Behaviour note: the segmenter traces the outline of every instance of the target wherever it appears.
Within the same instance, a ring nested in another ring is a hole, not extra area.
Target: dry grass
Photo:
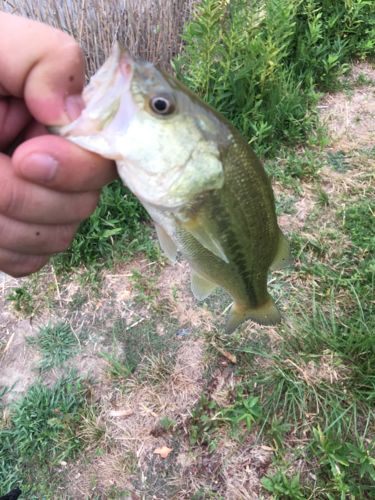
[[[98,386],[95,391],[95,397],[100,399],[101,414],[99,418],[99,425],[105,427],[105,433],[99,445],[107,450],[104,455],[96,458],[91,454],[89,464],[78,462],[70,468],[69,475],[79,479],[69,486],[69,494],[75,498],[87,498],[93,493],[103,492],[110,487],[131,487],[135,480],[139,481],[137,489],[141,491],[149,491],[150,482],[156,481],[155,488],[160,486],[157,478],[154,473],[167,467],[172,470],[168,480],[168,487],[182,489],[185,481],[174,469],[184,468],[183,455],[188,451],[183,443],[175,441],[160,425],[161,419],[166,417],[183,426],[202,391],[203,361],[203,340],[191,340],[183,343],[178,351],[176,359],[169,375],[156,386],[129,380],[125,394],[112,388],[109,381]],[[155,455],[155,450],[166,445],[172,449],[172,461],[167,461]],[[88,430],[90,435],[97,432],[97,421],[90,423]]]
[[[375,99],[374,101],[375,89],[374,85],[375,79],[375,69],[370,63],[361,63],[355,67],[348,84],[353,84],[362,78],[364,84],[357,88],[355,92],[345,91],[333,94],[327,94],[319,107],[322,121],[327,127],[332,140],[331,149],[337,151],[349,151],[354,148],[373,146],[375,139]]]
[[[272,460],[272,448],[255,444],[251,441],[248,443],[229,442],[225,448],[222,456],[223,468],[223,475],[225,487],[225,498],[233,500],[255,500],[260,498],[261,489],[260,478],[268,468]]]
[[[181,327],[198,329],[208,332],[213,331],[215,319],[210,311],[201,307],[197,308],[197,303],[191,293],[190,280],[190,265],[186,262],[179,262],[172,266],[168,265],[164,267],[159,277],[156,285],[159,291],[158,301],[166,308],[170,317],[176,319]]]
[[[168,67],[172,57],[180,51],[182,45],[181,32],[184,23],[192,13],[196,0],[120,0],[116,1],[94,0],[75,0],[71,2],[61,2],[57,0],[40,0],[36,2],[32,0],[16,0],[12,1],[2,0],[0,4],[1,9],[35,19],[59,28],[74,36],[83,48],[86,56],[88,77],[102,64],[113,43],[117,39],[129,48],[132,54],[153,62],[163,67]]]
[[[340,383],[348,377],[349,372],[349,368],[345,366],[336,354],[327,350],[315,361],[310,361],[299,367],[292,359],[286,359],[285,364],[289,365],[296,373],[298,378],[302,379],[305,383],[311,386],[317,385],[323,382],[333,385],[334,384]]]

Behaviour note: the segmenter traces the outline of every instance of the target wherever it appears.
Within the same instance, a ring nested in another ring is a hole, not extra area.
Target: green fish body
[[[178,252],[190,263],[192,290],[197,299],[203,300],[218,286],[224,288],[232,297],[234,301],[226,327],[227,332],[233,332],[246,318],[267,325],[280,322],[280,314],[267,290],[267,277],[269,270],[284,266],[289,260],[289,247],[277,223],[274,198],[270,182],[261,163],[247,143],[232,125],[174,78],[159,71],[149,63],[134,61],[127,52],[115,46],[111,56],[90,82],[83,95],[87,107],[74,123],[54,130],[83,147],[116,161],[120,177],[141,201],[154,221],[161,247],[171,260],[175,260]]]

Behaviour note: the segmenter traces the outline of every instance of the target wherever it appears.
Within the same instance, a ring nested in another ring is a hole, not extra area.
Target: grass
[[[110,359],[106,356],[111,366],[112,376],[119,378],[133,374],[133,378],[139,382],[146,382],[151,384],[159,382],[166,378],[171,371],[177,346],[177,340],[173,337],[174,333],[174,329],[170,325],[168,330],[161,336],[157,333],[156,326],[149,318],[146,323],[142,322],[136,325],[129,330],[127,335],[124,335],[123,323],[117,322],[113,329],[113,338],[117,344],[121,346],[123,356],[116,359]],[[121,364],[123,369],[119,368]]]
[[[329,309],[315,301],[311,317],[297,308],[281,332],[277,347],[270,345],[266,339],[245,338],[243,345],[236,345],[240,333],[224,341],[225,349],[237,356],[236,374],[238,382],[222,406],[209,397],[203,396],[193,412],[188,433],[191,443],[198,447],[207,446],[212,455],[219,448],[225,434],[241,436],[242,443],[248,430],[255,430],[259,441],[273,450],[274,455],[271,469],[262,479],[262,487],[277,498],[346,498],[346,494],[354,498],[370,498],[374,491],[373,482],[375,476],[374,439],[373,426],[375,421],[374,406],[375,389],[374,352],[374,329],[371,325],[372,310],[365,315],[360,302],[352,315],[338,315],[334,309],[335,295]],[[296,464],[303,462],[303,469],[296,474]],[[239,435],[238,427],[242,420],[243,426]],[[246,428],[244,424],[248,417],[250,425]],[[232,403],[232,394],[238,395]]]
[[[284,335],[277,354],[270,354],[264,351],[242,350],[250,354],[266,358],[269,366],[267,371],[254,374],[257,384],[262,388],[265,408],[269,415],[277,414],[278,407],[282,404],[282,411],[287,420],[291,421],[298,432],[306,432],[304,426],[311,423],[304,419],[305,415],[317,414],[321,424],[328,427],[333,420],[336,427],[346,436],[352,432],[352,414],[363,415],[363,422],[359,418],[357,424],[366,428],[366,419],[373,420],[373,411],[366,415],[367,407],[372,401],[375,395],[374,372],[370,367],[373,355],[372,350],[373,334],[364,320],[360,311],[352,317],[350,325],[346,324],[348,318],[338,318],[334,311],[324,312],[321,306],[316,305],[313,318],[307,317],[295,322],[293,331],[288,330]]]
[[[349,170],[351,165],[349,161],[348,162],[344,151],[338,151],[336,152],[329,152],[327,156],[328,156],[328,159],[329,163],[334,170],[338,172],[345,172]]]
[[[134,371],[134,367],[130,365],[122,359],[111,354],[105,353],[101,353],[101,357],[105,360],[108,366],[107,371],[108,374],[114,382],[120,382],[123,386],[125,381],[129,378]]]
[[[175,364],[175,359],[174,352],[169,352],[164,348],[165,353],[161,354],[152,353],[143,357],[136,374],[138,381],[145,383],[148,385],[154,386],[158,384],[162,384],[168,380],[173,372]]]
[[[120,319],[116,320],[107,335],[111,343],[110,346],[111,352],[101,352],[99,356],[105,360],[107,367],[106,372],[113,384],[121,390],[126,390],[128,385],[134,386],[143,384],[156,385],[165,381],[172,374],[177,346],[177,341],[174,337],[175,333],[172,322],[161,337],[157,332],[156,326],[150,317],[144,322],[141,317],[129,323]],[[143,294],[140,298],[138,289],[133,308],[148,306],[152,305],[148,296]],[[156,312],[158,318],[162,312]],[[152,300],[156,301],[154,295]]]
[[[28,340],[29,344],[37,347],[41,355],[41,359],[38,365],[39,370],[43,372],[62,365],[79,351],[79,342],[70,325],[61,322],[54,325],[49,324],[41,328],[40,329],[36,337],[29,337]]]
[[[27,315],[31,315],[34,311],[34,306],[33,297],[31,292],[26,285],[21,287],[16,287],[7,297],[7,301],[12,302],[16,311],[21,312]]]
[[[375,210],[375,202],[370,199],[361,201],[349,206],[342,213],[344,227],[350,238],[355,245],[369,253],[375,248],[375,230],[373,221]]]
[[[268,174],[274,182],[280,182],[283,187],[293,189],[297,194],[301,193],[301,182],[315,180],[319,178],[319,172],[324,164],[324,156],[319,150],[309,149],[302,149],[295,151],[288,148],[282,148],[276,159],[268,160],[265,165]]]
[[[10,409],[9,421],[0,428],[0,494],[4,494],[18,485],[24,492],[26,498],[39,498],[43,497],[52,498],[59,481],[59,477],[53,474],[53,482],[51,475],[55,465],[62,461],[72,459],[82,446],[80,431],[82,424],[81,420],[87,406],[88,384],[76,374],[72,372],[58,381],[54,386],[48,387],[41,383],[37,383],[30,388],[25,396]]]

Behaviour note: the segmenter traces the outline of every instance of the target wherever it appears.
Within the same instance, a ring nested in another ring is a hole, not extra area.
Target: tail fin
[[[247,308],[239,307],[235,302],[232,307],[226,326],[226,333],[232,333],[243,321],[250,319],[261,325],[273,325],[281,321],[281,316],[272,298],[269,296],[268,300],[260,306],[255,308]]]

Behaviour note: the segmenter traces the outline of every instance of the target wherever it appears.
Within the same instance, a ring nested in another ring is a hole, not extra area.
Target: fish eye
[[[170,97],[160,95],[158,96],[154,96],[150,101],[150,105],[152,110],[156,113],[160,115],[169,115],[173,112],[175,108],[174,103]]]

